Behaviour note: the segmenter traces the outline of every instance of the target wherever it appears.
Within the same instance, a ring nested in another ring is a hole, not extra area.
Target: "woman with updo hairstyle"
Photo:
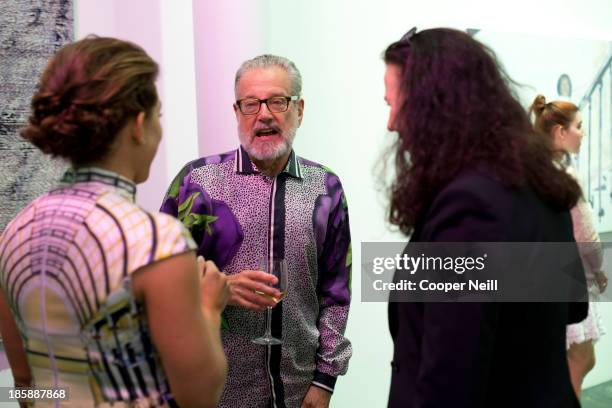
[[[155,83],[159,68],[143,49],[132,43],[111,38],[90,37],[62,47],[47,65],[31,103],[32,114],[21,135],[46,153],[63,158],[71,164],[60,185],[32,202],[10,222],[0,237],[0,319],[2,336],[17,387],[53,388],[52,400],[44,402],[54,406],[173,407],[215,407],[222,391],[227,367],[220,340],[220,314],[228,299],[228,288],[224,277],[212,262],[196,261],[194,241],[181,223],[168,215],[147,212],[135,203],[136,184],[146,181],[161,138],[160,109]]]
[[[583,380],[587,374],[595,365],[594,343],[604,334],[604,328],[597,307],[597,302],[600,293],[605,291],[608,280],[602,268],[603,264],[603,252],[599,236],[594,226],[592,213],[589,203],[582,198],[571,210],[574,237],[578,245],[586,276],[590,302],[588,315],[584,321],[567,326],[567,350],[568,362],[573,386],[578,398],[581,394]],[[554,161],[560,168],[564,168],[574,179],[578,179],[577,173],[571,165],[570,155],[579,153],[583,132],[581,116],[577,106],[570,102],[564,101],[555,101],[547,103],[543,95],[538,95],[531,106],[529,111],[535,115],[534,125],[539,135],[552,143],[554,151]]]
[[[528,116],[510,88],[511,81],[500,67],[492,51],[466,33],[451,29],[437,28],[421,31],[411,30],[384,50],[386,99],[390,109],[387,127],[398,135],[395,144],[395,175],[389,189],[390,203],[389,221],[411,238],[404,252],[421,257],[421,251],[437,247],[431,243],[472,243],[453,247],[477,252],[481,242],[513,258],[509,277],[528,274],[530,282],[550,290],[548,279],[544,282],[531,263],[546,267],[546,274],[569,278],[558,284],[562,297],[549,302],[539,297],[544,291],[537,292],[528,302],[503,301],[514,297],[501,279],[498,290],[489,302],[475,301],[489,297],[471,293],[463,299],[450,296],[435,302],[416,302],[395,291],[390,294],[389,325],[394,345],[388,408],[437,407],[494,408],[576,408],[580,405],[572,389],[565,351],[565,326],[584,319],[587,309],[584,275],[573,238],[569,211],[580,198],[580,188],[574,179],[554,163],[549,141],[536,137]],[[540,242],[562,244],[572,262],[568,264]],[[490,259],[485,264],[489,278],[502,269]],[[508,242],[521,244],[526,251],[522,257],[516,256]],[[416,274],[419,284],[435,275],[419,270]],[[414,276],[398,268],[393,282]],[[466,279],[481,279],[478,274],[465,272]]]

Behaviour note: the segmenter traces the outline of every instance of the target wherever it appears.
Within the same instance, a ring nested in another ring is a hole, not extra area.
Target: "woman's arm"
[[[166,259],[143,268],[134,275],[133,285],[136,296],[144,302],[148,323],[151,330],[153,341],[158,351],[174,397],[180,406],[193,407],[216,407],[222,392],[226,376],[227,366],[220,339],[220,314],[227,302],[228,290],[225,276],[210,262],[205,265],[203,278],[198,270],[194,253],[188,252]]]
[[[6,299],[4,291],[0,289],[0,329],[6,353],[11,367],[15,385],[25,387],[31,385],[32,377],[22,339],[19,332],[15,321],[12,315],[11,310]]]
[[[603,251],[599,236],[594,225],[592,212],[589,203],[581,199],[571,211],[573,225],[574,237],[579,249],[580,255],[587,267],[585,271],[588,283],[596,280],[597,274],[602,273],[603,259]]]

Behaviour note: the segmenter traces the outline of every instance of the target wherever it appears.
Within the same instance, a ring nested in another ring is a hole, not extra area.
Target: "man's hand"
[[[281,294],[278,290],[270,286],[276,284],[278,280],[275,276],[262,271],[246,270],[234,275],[228,275],[227,279],[230,289],[230,298],[227,304],[243,307],[254,310],[263,310],[267,307],[274,307],[277,302],[272,298],[279,298]]]
[[[318,387],[311,385],[302,402],[301,408],[328,408],[332,394]]]

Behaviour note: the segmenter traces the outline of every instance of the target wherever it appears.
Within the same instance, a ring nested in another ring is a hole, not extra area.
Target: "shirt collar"
[[[235,153],[235,161],[236,165],[235,169],[238,174],[259,174],[260,172],[250,158],[243,146],[240,146]],[[292,177],[299,179],[302,179],[302,172],[298,157],[292,148],[287,164],[281,173],[285,173]]]
[[[121,191],[128,198],[134,201],[136,192],[136,186],[134,182],[126,178],[115,172],[97,167],[81,167],[77,168],[69,168],[64,174],[61,180],[61,184],[73,184],[81,182],[96,182],[115,187]]]

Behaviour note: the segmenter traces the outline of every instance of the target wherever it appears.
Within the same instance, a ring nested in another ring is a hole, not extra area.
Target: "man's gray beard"
[[[283,138],[282,143],[276,145],[272,148],[268,148],[269,145],[265,144],[263,149],[253,149],[252,145],[248,145],[242,144],[251,159],[254,159],[260,161],[275,160],[282,157],[290,152],[292,147],[292,144],[295,138],[297,127],[294,127],[287,132],[287,139]],[[241,142],[245,139],[241,133],[239,138]]]

